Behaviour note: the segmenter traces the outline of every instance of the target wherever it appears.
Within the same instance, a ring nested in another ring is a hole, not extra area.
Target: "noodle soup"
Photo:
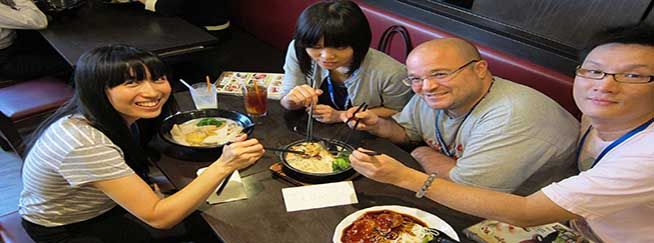
[[[339,154],[333,154],[326,150],[320,143],[310,142],[303,142],[289,147],[288,150],[301,151],[305,153],[303,154],[286,153],[285,158],[286,162],[292,167],[303,172],[318,174],[333,173],[347,170],[351,168],[348,157],[348,155],[352,152],[338,145]]]
[[[243,131],[243,127],[233,120],[219,117],[210,117],[206,118],[199,118],[190,120],[180,124],[174,124],[170,131],[170,135],[176,143],[187,146],[202,147],[214,147],[223,145],[231,141],[234,141]]]

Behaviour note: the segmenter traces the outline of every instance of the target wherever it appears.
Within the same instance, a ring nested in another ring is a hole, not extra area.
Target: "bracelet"
[[[427,190],[431,185],[435,178],[436,178],[437,174],[433,173],[429,175],[429,176],[423,184],[421,188],[416,192],[415,197],[418,198],[422,198],[426,192]]]

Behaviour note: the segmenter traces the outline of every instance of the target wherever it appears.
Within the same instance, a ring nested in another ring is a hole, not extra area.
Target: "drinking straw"
[[[186,82],[182,79],[179,79],[180,82],[186,86],[189,90],[193,90],[193,87]]]
[[[207,89],[207,91],[210,92],[211,90],[211,83],[210,78],[208,75],[204,77],[206,77]]]

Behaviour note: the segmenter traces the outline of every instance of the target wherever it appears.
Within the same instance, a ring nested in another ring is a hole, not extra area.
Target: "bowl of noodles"
[[[298,140],[285,146],[284,150],[301,151],[301,154],[284,152],[280,153],[280,158],[283,164],[282,171],[287,175],[299,181],[310,183],[325,183],[345,180],[352,177],[355,173],[354,169],[350,165],[349,156],[355,148],[341,141],[333,140],[314,141]],[[335,151],[329,151],[324,144],[333,143]]]
[[[251,134],[254,128],[254,123],[251,118],[239,112],[216,109],[205,109],[182,112],[171,116],[164,119],[163,123],[159,130],[159,135],[168,145],[163,152],[172,157],[184,160],[197,161],[214,161],[221,155],[223,146],[228,143],[233,141],[242,134]]]

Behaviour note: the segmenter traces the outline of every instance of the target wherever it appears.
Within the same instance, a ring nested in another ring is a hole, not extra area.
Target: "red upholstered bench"
[[[20,214],[16,211],[14,211],[1,216],[0,217],[0,236],[1,242],[10,243],[27,243],[34,242],[24,230],[21,224],[21,218]]]
[[[72,97],[73,93],[73,89],[62,81],[48,76],[43,78],[20,82],[10,86],[0,88],[0,144],[2,144],[4,149],[12,149],[22,156],[24,148],[21,136],[19,135],[16,124],[37,116],[54,110]]]
[[[292,1],[278,0],[259,1],[255,0],[229,0],[235,23],[258,38],[280,49],[285,49],[292,37],[296,20],[302,10],[316,1],[310,0],[296,0]],[[575,116],[579,117],[580,113],[575,104],[572,97],[572,74],[563,74],[536,64],[527,60],[498,51],[490,47],[474,43],[479,48],[482,55],[489,63],[490,69],[494,75],[527,85],[540,91],[555,100]],[[432,26],[412,20],[366,3],[360,0],[354,0],[360,5],[367,17],[373,33],[373,40],[370,47],[376,47],[383,32],[389,27],[395,25],[402,25],[407,29],[414,46],[431,39],[447,37],[453,37],[449,33]],[[390,43],[390,55],[404,63],[404,45],[396,39]]]
[[[478,47],[483,58],[488,61],[491,72],[495,75],[519,83],[529,86],[547,95],[556,101],[569,111],[574,116],[579,117],[580,113],[575,104],[572,95],[572,74],[567,75],[554,71],[533,63],[527,60],[516,57],[477,43],[472,43]],[[368,18],[373,34],[373,44],[378,43],[382,33],[390,26],[397,25],[403,26],[408,30],[413,46],[432,39],[448,37],[454,37],[453,35],[425,24],[401,16],[360,1],[356,1],[360,6]],[[391,50],[389,55],[404,63],[404,47],[399,38],[395,38],[390,44]]]

